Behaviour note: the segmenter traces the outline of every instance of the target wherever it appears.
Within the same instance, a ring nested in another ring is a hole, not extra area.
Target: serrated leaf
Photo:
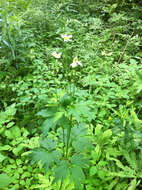
[[[81,103],[78,103],[71,107],[69,111],[69,115],[71,115],[75,118],[76,118],[77,121],[80,122],[83,120],[82,116],[88,120],[89,122],[93,119],[93,115],[92,112],[91,112],[88,104],[83,102],[79,102]]]
[[[56,112],[54,116],[54,122],[56,122],[60,119],[61,119],[64,114],[64,112]]]
[[[60,181],[64,181],[65,179],[69,174],[69,165],[67,161],[66,160],[62,160],[58,166],[54,169],[55,174],[55,178],[54,182],[56,182],[60,180]]]
[[[78,125],[73,127],[72,130],[71,134],[72,133],[71,135],[76,138],[78,138],[80,136],[84,136],[88,134],[88,127],[87,129],[86,124],[82,123]]]
[[[84,152],[89,150],[92,149],[92,145],[90,139],[87,137],[80,137],[74,141],[73,142],[72,144],[74,148],[76,151],[77,152]]]
[[[49,114],[47,110],[42,110],[40,111],[35,115],[40,116],[45,117],[45,118],[49,116],[48,114]]]
[[[70,175],[71,179],[74,183],[77,190],[80,190],[81,188],[81,183],[82,185],[85,181],[85,176],[83,170],[82,171],[81,167],[77,166],[72,166],[74,167],[70,168]]]
[[[33,149],[29,155],[30,160],[31,158],[31,162],[32,164],[36,163],[41,162],[42,165],[47,172],[48,168],[52,166],[54,162],[58,162],[61,156],[61,155],[60,151],[56,150],[51,152],[49,152],[46,150],[42,148],[37,148]]]
[[[56,144],[57,144],[55,140],[52,138],[41,138],[40,140],[39,138],[39,143],[41,147],[46,149],[50,151],[54,150],[55,148],[56,150]]]
[[[52,129],[54,130],[56,126],[56,124],[58,123],[54,122],[54,117],[52,117],[47,119],[43,122],[42,127],[42,131],[44,136],[46,136],[51,128]]]
[[[54,115],[57,111],[57,107],[49,107],[46,109],[42,110],[36,114],[39,116],[41,116],[47,118],[45,117],[50,117],[54,116]]]
[[[85,155],[81,154],[76,154],[78,153],[74,154],[71,158],[71,163],[81,167],[82,168],[87,168],[88,167],[90,163],[88,159],[83,156]]]

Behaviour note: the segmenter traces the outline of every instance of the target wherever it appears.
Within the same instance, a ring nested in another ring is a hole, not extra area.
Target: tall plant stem
[[[125,48],[124,48],[122,53],[118,61],[118,65],[120,63],[124,55],[127,48],[132,37],[134,33],[134,30],[131,35],[129,40],[127,42]]]
[[[71,122],[67,132],[67,139],[66,152],[66,159],[68,156],[68,152],[69,148],[70,138],[72,126],[72,115],[70,119]]]
[[[62,189],[63,181],[62,179],[60,185],[59,190],[61,190]]]
[[[64,132],[64,128],[62,128],[63,132],[63,156],[65,156],[65,148],[64,150],[65,146],[65,137],[64,139],[65,135]]]

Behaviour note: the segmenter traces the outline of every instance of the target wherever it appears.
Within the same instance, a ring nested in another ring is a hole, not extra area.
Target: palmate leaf
[[[75,118],[76,118],[77,121],[80,122],[82,121],[82,116],[88,120],[90,122],[94,117],[93,118],[93,113],[90,111],[89,104],[88,102],[79,102],[81,103],[77,103],[70,108],[69,111],[69,115],[71,115]]]
[[[71,158],[71,163],[78,166],[82,168],[87,168],[88,167],[90,163],[87,158],[85,158],[83,154],[76,154],[78,153],[74,154]]]
[[[57,107],[55,106],[51,106],[46,109],[44,109],[38,112],[37,115],[45,118],[54,116],[54,115],[57,111]]]
[[[57,124],[58,123],[54,121],[54,117],[51,117],[47,119],[43,122],[42,127],[42,132],[43,136],[47,136],[47,135],[51,128],[52,129],[54,130]]]
[[[56,182],[60,180],[60,181],[64,181],[65,179],[69,174],[69,164],[66,160],[62,160],[59,164],[55,169],[54,171],[55,173],[55,178],[53,182]]]
[[[47,149],[49,151],[55,150],[56,148],[56,146],[57,142],[52,138],[40,138],[39,141],[40,146],[43,148]]]
[[[73,138],[77,138],[75,137],[79,138],[77,137],[82,136],[88,135],[88,129],[85,123],[81,123],[77,125],[76,125],[72,128],[71,135]]]
[[[48,107],[46,111],[46,109],[42,110],[41,111],[37,113],[37,115],[42,117],[44,118],[48,118],[43,122],[42,126],[42,130],[43,136],[47,136],[47,135],[50,130],[50,129],[54,130],[57,124],[61,119],[63,116],[64,118],[64,112],[62,111],[57,111],[57,107],[55,106],[50,106],[52,107]]]
[[[83,171],[81,167],[74,165],[76,166],[71,167],[70,170],[70,177],[73,182],[74,183],[77,190],[80,190],[81,188],[81,184],[84,183],[85,179],[85,176]]]
[[[72,142],[72,145],[76,151],[77,152],[85,152],[91,149],[92,149],[92,145],[91,140],[87,137],[78,137],[78,139],[76,139],[76,140]]]
[[[52,163],[58,162],[61,157],[61,152],[57,150],[52,151],[50,152],[48,151],[43,148],[36,148],[34,149],[33,149],[29,155],[29,157],[31,161],[32,165],[33,164],[40,162],[41,162],[41,164],[44,168],[46,172],[50,166],[51,167],[54,164]]]
[[[37,115],[42,117],[44,118],[48,118],[43,122],[42,127],[42,131],[44,136],[46,136],[48,133],[50,129],[54,129],[56,125],[56,122],[54,120],[54,116],[57,111],[57,107],[55,106],[51,106],[46,109],[44,109],[37,113]]]

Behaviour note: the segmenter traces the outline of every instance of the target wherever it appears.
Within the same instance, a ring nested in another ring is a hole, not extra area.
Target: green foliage
[[[0,188],[2,188],[2,189],[10,184],[8,183],[11,183],[11,179],[5,174],[0,174]]]
[[[91,148],[91,142],[88,137],[88,131],[86,127],[84,121],[86,123],[92,119],[90,110],[86,103],[81,102],[79,105],[75,103],[79,101],[70,95],[65,95],[62,91],[57,95],[58,99],[46,106],[47,108],[37,113],[37,115],[42,117],[47,118],[43,123],[42,128],[42,136],[40,140],[39,139],[40,148],[34,148],[28,158],[32,159],[32,163],[36,163],[40,162],[44,168],[47,172],[51,167],[56,166],[54,170],[54,182],[58,182],[60,180],[62,184],[67,177],[74,183],[76,188],[79,189],[81,188],[81,184],[85,182],[85,175],[82,168],[88,168],[89,164],[90,164],[86,154]],[[57,137],[59,134],[59,139],[53,135],[48,135],[51,130],[57,132]],[[78,126],[77,125],[82,122],[82,125]],[[82,107],[85,110],[82,113]],[[83,130],[85,131],[83,133],[79,133]],[[76,138],[76,134],[78,134],[78,138]]]
[[[141,49],[141,15],[142,11],[141,1],[133,0],[95,0],[78,0],[32,0],[28,1],[20,0],[1,0],[0,5],[0,117],[0,187],[6,190],[28,189],[38,189],[73,190],[77,189],[98,190],[130,190],[141,189],[142,179],[142,153],[141,149],[142,127],[142,103],[141,94],[142,90],[141,61],[142,54]],[[32,166],[27,158],[27,154],[32,162]]]

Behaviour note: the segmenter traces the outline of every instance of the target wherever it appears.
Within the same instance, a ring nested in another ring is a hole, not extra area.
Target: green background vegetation
[[[0,189],[9,190],[88,190],[142,190],[142,2],[135,0],[24,0],[1,0],[0,5]],[[70,66],[76,56],[81,64],[74,68]],[[72,35],[71,41],[65,41],[60,35]],[[55,58],[52,53],[54,52],[61,53],[61,58]]]

